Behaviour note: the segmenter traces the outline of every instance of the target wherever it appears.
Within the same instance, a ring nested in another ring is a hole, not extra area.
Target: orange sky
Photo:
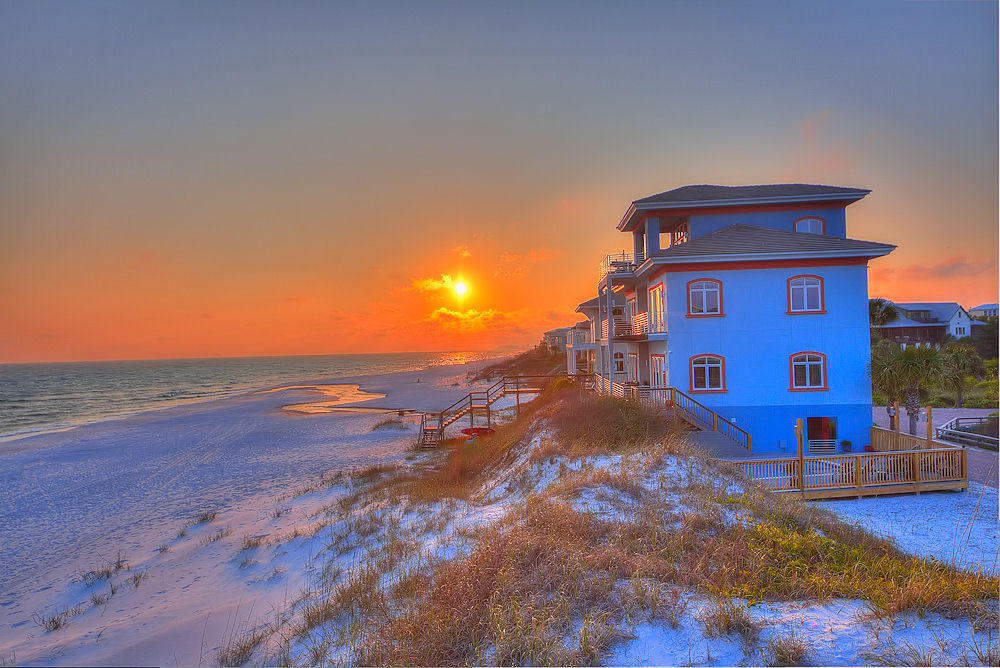
[[[29,5],[4,7],[13,38],[0,50],[0,92],[14,103],[0,125],[0,362],[478,349],[530,345],[545,329],[573,323],[575,304],[594,295],[600,256],[632,245],[614,226],[632,199],[690,183],[741,184],[796,181],[872,188],[870,197],[848,208],[849,236],[898,244],[893,255],[872,262],[870,293],[903,301],[958,301],[967,307],[997,300],[997,116],[995,7],[883,6],[884,18],[859,27],[853,17],[815,9],[772,16],[714,17],[715,7],[659,7],[676,39],[639,40],[635,23],[608,21],[589,9],[572,19],[576,32],[541,30],[566,16],[482,17],[453,7],[425,14],[424,32],[409,30],[415,17],[364,16],[362,8],[343,9],[344,34],[331,42],[320,17],[259,16],[274,7],[231,16],[220,6],[198,19],[162,5],[154,18],[127,4],[81,23],[68,5],[59,17]],[[953,45],[945,52],[918,48],[929,33]],[[470,290],[461,301],[442,282],[464,279]],[[169,40],[159,26],[172,21],[185,29]],[[780,39],[771,34],[775,20],[787,23]],[[375,35],[394,38],[370,48]]]

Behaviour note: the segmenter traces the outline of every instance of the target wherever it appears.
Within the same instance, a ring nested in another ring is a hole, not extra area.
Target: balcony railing
[[[626,253],[624,251],[620,253],[607,255],[600,265],[600,279],[603,280],[609,273],[628,273],[633,271],[643,262],[644,258],[643,254]]]
[[[630,319],[614,320],[614,333],[616,337],[644,336],[650,332],[649,321],[647,312],[641,312],[636,314]]]
[[[569,333],[568,340],[569,345],[575,345],[593,343],[591,332],[588,328],[587,330],[573,330]]]

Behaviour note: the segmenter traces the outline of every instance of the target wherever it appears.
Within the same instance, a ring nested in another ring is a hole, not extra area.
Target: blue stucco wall
[[[794,449],[794,422],[799,417],[837,417],[837,441],[850,440],[856,449],[869,443],[871,420],[871,392],[867,369],[871,357],[867,307],[867,267],[848,266],[672,272],[664,275],[667,300],[669,384],[684,391],[689,391],[688,362],[693,355],[713,354],[725,357],[727,392],[692,395],[753,434],[754,451],[779,451],[779,441],[785,441]],[[803,273],[824,277],[826,314],[787,315],[787,278]],[[804,351],[819,351],[827,356],[828,391],[789,391],[789,355]],[[686,282],[698,278],[714,278],[723,281],[723,317],[691,318],[686,316]]]
[[[822,218],[826,223],[826,235],[842,238],[846,237],[846,217],[844,208],[828,208],[790,211],[764,211],[744,213],[726,214],[691,215],[689,219],[689,227],[692,239],[734,224],[744,224],[793,231],[793,224],[796,219],[807,217]]]

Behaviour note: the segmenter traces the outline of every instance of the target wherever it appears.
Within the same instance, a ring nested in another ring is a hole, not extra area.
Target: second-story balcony
[[[650,334],[659,334],[666,333],[666,324],[663,320],[651,322],[647,312],[640,312],[629,318],[616,319],[613,323],[615,338],[637,339],[646,337]]]
[[[624,252],[607,255],[600,265],[600,280],[604,280],[609,274],[622,273],[632,273],[644,260],[644,255]]]
[[[567,346],[574,348],[593,347],[594,339],[590,329],[574,329],[567,333]]]

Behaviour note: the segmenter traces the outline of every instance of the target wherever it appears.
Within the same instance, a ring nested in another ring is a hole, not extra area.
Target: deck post
[[[932,448],[933,437],[932,414],[932,406],[928,405],[926,408],[926,433],[927,447],[928,449]]]
[[[713,411],[713,429],[714,431],[718,431],[718,414]]]
[[[915,492],[918,496],[920,493],[920,484],[921,480],[920,465],[920,451],[914,451],[911,456],[913,469],[913,477],[915,488]]]
[[[893,405],[893,430],[896,435],[895,443],[893,443],[893,447],[897,447],[898,445],[900,429],[899,402],[895,401]]]
[[[863,476],[862,475],[862,461],[863,455],[861,454],[854,455],[855,469],[855,483],[858,490],[858,500],[862,497],[861,493]]]
[[[805,471],[803,445],[803,420],[800,418],[796,420],[795,430],[797,446],[797,450],[799,466],[799,484],[802,498],[804,501],[805,495]]]
[[[519,418],[520,410],[520,382],[515,380],[516,407],[516,414]]]
[[[489,401],[489,399],[487,396],[487,404],[486,408],[487,416],[487,428],[491,428],[491,409]]]

